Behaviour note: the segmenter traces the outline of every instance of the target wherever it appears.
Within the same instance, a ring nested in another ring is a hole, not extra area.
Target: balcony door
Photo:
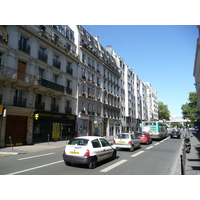
[[[26,63],[22,61],[18,61],[18,73],[17,78],[20,80],[24,81],[26,68]]]

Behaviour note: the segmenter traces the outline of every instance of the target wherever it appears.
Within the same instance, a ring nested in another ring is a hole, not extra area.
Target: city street
[[[62,158],[63,148],[43,150],[41,151],[15,155],[8,155],[0,156],[0,175],[170,175],[174,174],[175,168],[180,155],[179,152],[182,146],[182,139],[170,139],[169,137],[165,139],[160,141],[153,141],[153,143],[149,145],[141,145],[141,148],[131,152],[128,150],[118,150],[116,159],[111,161],[102,162],[98,164],[96,168],[92,170],[87,168],[87,166],[78,165],[66,166],[64,163]]]

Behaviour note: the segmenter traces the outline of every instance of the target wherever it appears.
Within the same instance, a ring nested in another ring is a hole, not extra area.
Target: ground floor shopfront
[[[98,117],[94,117],[86,115],[79,115],[78,118],[77,127],[78,125],[78,136],[93,136],[91,135],[98,136],[103,136],[108,138],[113,137],[117,134],[121,132],[121,120],[111,119]]]
[[[34,114],[34,119],[33,138],[33,143],[62,140],[68,140],[76,136],[75,123],[76,125],[76,116],[74,115],[70,115],[58,113],[44,112],[36,111]]]

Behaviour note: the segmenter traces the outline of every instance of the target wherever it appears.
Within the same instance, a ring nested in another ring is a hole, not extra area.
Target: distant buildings
[[[99,42],[99,38],[91,36],[82,26],[55,25],[51,26],[35,25],[24,26],[20,25],[14,26],[0,26],[0,147],[15,145],[19,145],[56,140],[64,140],[83,135],[102,135],[108,138],[112,138],[116,134],[120,132],[130,132],[140,130],[140,125],[142,121],[149,120],[158,120],[158,104],[156,91],[152,88],[150,83],[146,83],[141,80],[125,62],[121,57],[114,52],[111,46],[103,47]]]

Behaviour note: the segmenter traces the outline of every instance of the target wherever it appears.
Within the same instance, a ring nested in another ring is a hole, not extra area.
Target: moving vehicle
[[[137,135],[133,133],[120,133],[115,136],[113,146],[117,148],[117,149],[120,148],[126,148],[130,149],[131,152],[133,152],[135,148],[140,148],[140,139],[138,139]]]
[[[179,138],[179,140],[181,136],[180,131],[176,130],[172,130],[172,132],[170,134],[170,138]]]
[[[152,139],[158,139],[160,140],[168,136],[167,125],[164,123],[156,121],[145,121],[147,122],[142,122],[142,131],[148,132],[150,135]]]
[[[149,133],[145,132],[136,132],[137,137],[140,139],[140,143],[148,144],[152,143],[152,139]]]
[[[115,159],[116,155],[116,148],[111,145],[105,138],[96,136],[84,136],[80,137],[77,137],[70,140],[66,146],[63,153],[63,159],[66,165],[69,165],[73,163],[80,164],[87,164],[90,169],[94,169],[96,166],[97,162],[108,159]]]

